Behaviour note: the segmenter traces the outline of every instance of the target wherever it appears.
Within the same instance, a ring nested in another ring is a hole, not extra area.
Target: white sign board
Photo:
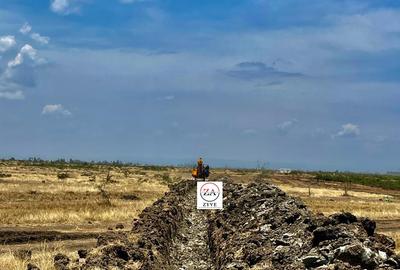
[[[221,182],[197,182],[197,209],[223,209],[223,183]]]

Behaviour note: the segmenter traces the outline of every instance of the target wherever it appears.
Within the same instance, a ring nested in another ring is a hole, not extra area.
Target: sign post
[[[223,182],[197,182],[197,209],[212,209],[210,210],[217,209],[222,210],[223,208]]]

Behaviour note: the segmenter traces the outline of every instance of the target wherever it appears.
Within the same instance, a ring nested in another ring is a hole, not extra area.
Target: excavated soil
[[[261,182],[250,184],[246,186],[224,182],[224,211],[199,211],[195,209],[195,181],[184,181],[171,187],[170,192],[142,212],[138,219],[133,222],[132,232],[115,232],[99,236],[96,249],[80,252],[81,258],[75,262],[70,262],[66,257],[59,254],[55,259],[56,269],[139,269],[143,270],[180,269],[243,269],[400,269],[400,257],[394,253],[394,239],[375,233],[376,223],[370,219],[356,217],[350,213],[339,213],[328,217],[321,215],[313,215],[300,200],[288,196],[276,186]]]
[[[203,210],[196,210],[196,196],[195,191],[193,188],[181,203],[181,207],[183,207],[183,218],[181,225],[173,242],[170,254],[171,262],[171,267],[174,269],[187,270],[213,270],[215,269],[213,261],[211,257],[208,240],[208,222],[207,213]]]

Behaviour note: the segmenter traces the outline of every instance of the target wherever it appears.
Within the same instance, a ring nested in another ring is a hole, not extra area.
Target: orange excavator
[[[194,167],[192,170],[192,176],[195,180],[199,179],[203,179],[204,180],[208,177],[209,177],[210,172],[209,171],[209,167],[208,165],[204,166],[201,156],[197,162],[197,167]]]

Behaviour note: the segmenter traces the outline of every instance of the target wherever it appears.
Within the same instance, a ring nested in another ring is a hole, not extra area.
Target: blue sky
[[[310,169],[379,171],[400,170],[400,0],[207,0],[198,1],[174,0],[3,0],[0,5],[0,151],[3,157],[77,158],[82,159],[180,163],[194,160],[201,155],[213,165],[255,166],[258,160],[271,166]]]

